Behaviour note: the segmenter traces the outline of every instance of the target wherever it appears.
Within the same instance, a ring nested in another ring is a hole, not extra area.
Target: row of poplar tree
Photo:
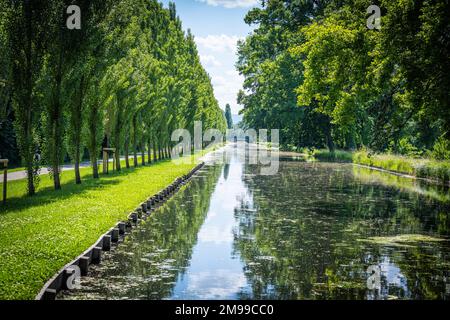
[[[429,154],[441,159],[450,159],[450,25],[449,2],[445,0],[303,0],[260,0],[260,6],[250,10],[244,20],[254,27],[254,32],[240,43],[237,67],[245,79],[244,89],[239,96],[240,103],[244,105],[243,115],[245,126],[253,128],[281,128],[281,143],[285,148],[322,147],[351,149],[368,148],[378,152],[390,152],[423,157]],[[371,24],[369,8],[376,4],[381,11],[380,30],[367,28]]]
[[[134,164],[137,165],[137,152],[147,152],[149,161],[152,152],[153,159],[168,157],[170,148],[174,144],[170,140],[172,131],[181,127],[193,131],[194,121],[202,121],[204,128],[216,128],[224,131],[227,124],[214,96],[210,78],[201,65],[193,36],[190,31],[184,32],[173,3],[167,8],[155,0],[51,0],[24,0],[20,1],[0,0],[0,106],[3,119],[13,119],[13,131],[21,158],[27,170],[29,195],[35,194],[39,168],[43,164],[50,168],[55,189],[61,188],[60,167],[68,154],[75,165],[76,182],[81,183],[80,166],[83,150],[88,150],[95,179],[99,176],[97,160],[103,146],[116,147],[116,169],[120,170],[120,155],[125,155],[127,167],[130,166],[128,157],[134,154]],[[81,24],[79,29],[68,28],[68,19],[72,18],[67,9],[74,4],[80,9]]]

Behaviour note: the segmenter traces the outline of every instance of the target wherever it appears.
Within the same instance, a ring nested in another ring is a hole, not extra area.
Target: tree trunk
[[[120,147],[119,149],[120,143],[120,137],[118,133],[116,133],[115,142],[115,146],[116,150],[115,154],[116,162],[116,169],[119,173],[121,171],[120,154]]]
[[[157,152],[157,147],[155,143],[153,146],[153,156],[154,162],[157,162],[158,161]]]
[[[129,155],[129,138],[126,138],[125,145],[125,158],[126,168],[128,169],[130,168]]]
[[[27,182],[28,194],[29,196],[33,196],[35,193],[34,179],[34,175],[33,162],[32,161],[27,163]]]
[[[142,157],[141,161],[143,166],[145,166],[145,141],[143,137],[141,140],[141,151]]]
[[[134,163],[134,167],[137,167],[138,165],[137,152],[137,115],[136,113],[133,117],[132,121],[133,129],[133,149]]]
[[[115,148],[116,150],[115,155],[116,165],[116,169],[119,173],[121,171],[120,154],[120,130],[117,128],[120,128],[120,124],[119,121],[121,120],[118,120],[118,125],[117,123],[116,131],[114,136]]]
[[[97,138],[96,140],[97,134],[97,126],[95,120],[96,106],[92,107],[91,111],[89,129],[89,152],[91,164],[93,170],[92,174],[94,179],[98,179],[99,177],[98,165],[97,160]]]
[[[75,136],[74,142],[75,144],[74,148],[75,148],[74,160],[75,164],[75,178],[76,184],[81,184],[80,164],[81,146],[81,141],[82,119],[82,113],[83,95],[84,77],[80,78],[79,97],[78,103],[75,108],[74,112],[75,113],[71,116],[75,118],[74,127],[72,130],[75,130],[74,136]]]
[[[99,178],[98,165],[97,161],[96,156],[91,157],[91,161],[93,172],[93,177],[94,179],[98,179]]]
[[[53,136],[52,156],[52,162],[51,164],[53,173],[54,189],[59,190],[61,189],[60,174],[60,167],[61,161],[60,157],[62,146],[62,130],[60,121],[61,113],[60,115],[61,110],[61,106],[59,100],[59,89],[57,89],[57,97],[58,101],[55,101],[54,111],[53,116],[52,123],[53,121],[51,135]]]
[[[80,168],[80,164],[79,161],[76,161],[75,164],[75,172],[76,180],[76,184],[81,184]]]
[[[33,147],[32,128],[32,92],[33,83],[31,67],[32,68],[32,29],[31,8],[30,1],[25,1],[24,9],[26,18],[26,32],[27,36],[26,55],[27,66],[26,67],[26,93],[25,102],[23,107],[27,108],[25,112],[26,112],[24,128],[25,144],[22,148],[24,149],[26,165],[27,167],[27,187],[28,195],[31,196],[35,195],[34,175],[33,160],[35,151]]]
[[[52,113],[50,118],[51,122],[51,132],[50,134],[53,141],[52,152],[52,164],[53,178],[55,191],[61,189],[60,175],[60,165],[62,161],[61,156],[63,147],[62,143],[63,135],[62,120],[63,114],[62,116],[61,93],[61,86],[63,74],[63,49],[62,49],[64,38],[63,40],[63,35],[62,30],[60,31],[59,44],[58,61],[55,79],[55,89],[54,96]]]
[[[326,136],[326,143],[328,148],[330,152],[335,152],[335,146],[332,135],[332,131],[331,124],[328,124],[326,130],[325,134]]]
[[[93,170],[92,174],[94,179],[98,179],[99,177],[98,165],[97,161],[96,134],[96,125],[92,122],[89,127],[89,135],[90,133],[89,142],[89,153],[91,164]]]
[[[141,161],[143,166],[147,165],[146,164],[145,159],[145,143],[142,142],[141,145],[141,153],[142,157]]]
[[[151,143],[149,138],[148,145],[147,155],[148,157],[148,163],[150,164],[152,163],[151,154]]]
[[[80,168],[80,146],[79,143],[77,147],[76,145],[75,158],[74,160],[75,164],[74,168],[75,172],[75,178],[76,184],[80,184],[82,183],[81,179]]]
[[[135,146],[133,149],[134,166],[135,167],[139,166],[138,165],[137,152],[136,147]]]
[[[119,173],[121,171],[120,154],[121,139],[122,127],[122,107],[121,102],[122,102],[118,92],[116,92],[117,102],[117,110],[115,132],[114,136],[114,140],[116,152],[115,151],[116,165],[116,169]]]

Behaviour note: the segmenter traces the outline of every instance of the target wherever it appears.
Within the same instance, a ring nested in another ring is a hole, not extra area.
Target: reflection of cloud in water
[[[407,292],[408,289],[406,277],[402,274],[400,269],[396,264],[392,263],[388,257],[384,257],[386,258],[380,263],[380,265],[382,276],[386,277],[387,284],[390,286],[395,286],[401,288]]]
[[[193,251],[189,266],[179,278],[173,292],[173,299],[237,299],[239,294],[248,286],[247,280],[243,271],[244,266],[233,248],[234,238],[234,230],[239,226],[235,216],[235,209],[240,207],[240,199],[246,198],[248,191],[242,180],[243,169],[242,165],[234,158],[226,168],[227,180],[225,180],[225,171],[220,178],[211,197],[211,201],[205,221],[198,234],[198,241]]]
[[[226,299],[234,296],[242,287],[246,286],[246,277],[240,272],[233,273],[228,269],[220,269],[222,270],[204,271],[196,273],[192,273],[188,275],[189,286],[185,293],[188,297],[192,295],[200,299],[210,299],[213,297],[217,299]]]
[[[211,242],[215,244],[229,243],[233,241],[233,235],[230,231],[231,228],[232,230],[233,224],[228,224],[230,225],[220,227],[218,226],[211,226],[207,229],[202,229],[198,236],[199,240],[203,242]]]

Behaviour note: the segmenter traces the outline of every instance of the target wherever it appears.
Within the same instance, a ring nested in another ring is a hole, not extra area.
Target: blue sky
[[[230,103],[234,115],[242,108],[237,104],[236,99],[237,93],[242,87],[243,79],[238,73],[235,68],[236,56],[236,44],[238,40],[244,38],[251,32],[252,28],[244,23],[244,18],[249,9],[258,4],[258,0],[174,0],[176,5],[178,14],[183,22],[183,28],[186,30],[190,28],[195,37],[202,63],[212,79],[215,95],[219,102],[221,108],[224,109],[226,103]],[[163,0],[164,6],[168,6],[169,0]]]

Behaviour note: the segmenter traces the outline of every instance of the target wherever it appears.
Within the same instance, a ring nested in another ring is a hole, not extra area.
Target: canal
[[[450,198],[448,188],[436,186],[413,180],[348,164],[308,162],[303,159],[286,158],[281,161],[278,174],[271,176],[259,175],[259,166],[249,164],[229,146],[209,156],[206,165],[188,185],[157,211],[112,252],[107,254],[101,265],[92,267],[88,276],[82,279],[80,289],[59,295],[59,299],[338,299],[450,299]],[[214,162],[225,150],[231,154],[226,164]]]

